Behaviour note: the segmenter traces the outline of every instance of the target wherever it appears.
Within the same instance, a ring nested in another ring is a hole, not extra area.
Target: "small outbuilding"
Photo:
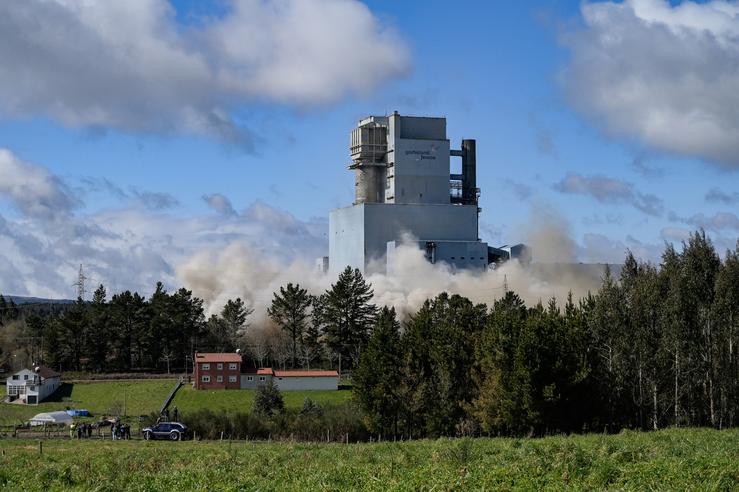
[[[49,412],[40,413],[29,419],[30,426],[49,425],[69,425],[73,423],[73,418],[64,411],[55,411]]]
[[[258,369],[248,369],[245,373],[241,375],[241,389],[254,389],[261,385],[266,383],[271,380],[281,391],[302,390],[324,390],[333,391],[338,390],[339,375],[337,371],[333,370],[274,370],[271,368],[262,368]]]

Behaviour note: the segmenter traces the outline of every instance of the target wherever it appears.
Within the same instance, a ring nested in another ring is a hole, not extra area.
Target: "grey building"
[[[301,390],[338,390],[338,386],[339,376],[337,371],[333,370],[289,370],[283,371],[270,368],[261,368],[259,369],[250,369],[241,375],[241,389],[255,389],[259,386],[268,382],[273,381],[280,391]]]
[[[395,247],[408,238],[422,250],[431,263],[445,262],[457,268],[485,269],[491,261],[487,245],[478,238],[479,190],[476,185],[476,140],[463,140],[459,149],[451,149],[446,134],[446,118],[402,116],[396,112],[389,116],[371,116],[361,120],[351,134],[350,151],[352,163],[349,167],[355,174],[355,199],[353,205],[331,211],[329,223],[329,262],[319,261],[318,267],[338,272],[349,266],[358,268],[365,273],[384,272],[392,268]],[[463,173],[451,174],[450,157],[461,157]]]

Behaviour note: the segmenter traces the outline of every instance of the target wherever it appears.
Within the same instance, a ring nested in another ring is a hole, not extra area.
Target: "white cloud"
[[[0,148],[0,197],[5,197],[22,213],[29,216],[48,219],[57,218],[69,214],[79,203],[74,196],[63,182],[44,168],[24,161],[16,157],[13,153],[6,149]]]
[[[581,7],[585,28],[565,35],[565,44],[571,49],[572,57],[563,74],[564,87],[571,103],[584,113],[591,116],[610,134],[635,138],[655,148],[682,155],[697,157],[731,168],[739,167],[739,27],[739,3],[720,0],[697,3],[689,1],[673,6],[665,0],[627,0],[622,3],[606,2],[586,3]]]
[[[276,262],[286,262],[295,258],[313,259],[323,254],[326,248],[324,232],[327,228],[325,221],[301,221],[290,214],[260,202],[252,203],[242,214],[180,217],[163,212],[172,201],[168,194],[134,191],[138,199],[118,208],[83,215],[76,206],[81,204],[72,199],[64,182],[45,168],[24,162],[7,150],[0,150],[0,200],[8,199],[19,211],[18,217],[0,217],[0,293],[68,298],[74,296],[73,284],[80,263],[84,264],[91,285],[103,282],[111,293],[129,289],[148,294],[159,279],[171,287],[180,286],[175,271],[177,265],[201,251],[221,251],[233,243],[243,244],[253,254],[268,255]],[[88,179],[90,183],[108,188],[112,184]]]
[[[355,0],[282,0],[274,2],[247,0],[229,2],[224,17],[204,20],[197,28],[177,24],[174,8],[165,0],[112,1],[60,0],[26,0],[0,4],[0,111],[12,115],[47,115],[69,126],[112,127],[135,132],[181,132],[211,135],[250,147],[255,137],[232,117],[231,112],[256,101],[266,100],[302,106],[330,103],[348,94],[366,94],[387,80],[406,74],[411,59],[406,44],[393,29],[382,24],[365,5]]]

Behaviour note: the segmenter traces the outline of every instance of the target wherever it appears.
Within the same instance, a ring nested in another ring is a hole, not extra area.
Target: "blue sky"
[[[702,225],[721,249],[734,247],[739,229],[739,95],[739,9],[736,2],[669,2],[654,0],[597,3],[573,1],[504,2],[352,1],[218,2],[149,0],[86,12],[73,0],[52,8],[46,1],[0,6],[0,104],[0,147],[8,152],[0,163],[0,230],[0,292],[68,297],[76,267],[85,262],[93,279],[117,288],[144,289],[160,277],[172,285],[183,281],[178,267],[202,251],[225,249],[234,240],[289,262],[293,256],[315,257],[324,250],[329,209],[350,204],[354,193],[347,148],[349,130],[363,115],[393,112],[446,117],[453,148],[464,138],[477,138],[483,240],[498,244],[526,241],[537,222],[557,222],[571,241],[579,261],[618,262],[627,247],[646,260],[657,261],[665,241],[678,241]],[[36,176],[43,185],[11,182],[20,174]],[[29,17],[42,20],[29,28]],[[49,205],[39,213],[36,202]]]

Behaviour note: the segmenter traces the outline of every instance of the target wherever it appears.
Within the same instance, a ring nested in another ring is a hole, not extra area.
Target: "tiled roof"
[[[236,353],[195,353],[195,363],[221,363],[242,362],[241,356]]]
[[[275,377],[338,377],[338,372],[334,370],[302,370],[282,371],[274,371]]]
[[[271,375],[273,375],[273,370],[270,368],[259,368],[247,367],[242,369],[241,373],[248,374]]]

